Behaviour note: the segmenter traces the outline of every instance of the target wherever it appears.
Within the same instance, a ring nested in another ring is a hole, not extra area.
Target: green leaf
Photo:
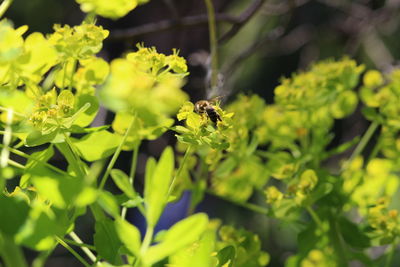
[[[75,174],[75,175],[79,176],[83,176],[84,175],[81,170],[86,168],[86,165],[81,161],[77,161],[74,154],[69,146],[66,142],[62,142],[64,143],[57,143],[56,146],[59,151],[60,151],[67,161],[69,165],[68,168],[71,168]]]
[[[133,184],[132,186],[130,182],[128,177],[125,173],[118,169],[113,169],[111,172],[111,176],[118,188],[123,192],[131,199],[135,199],[137,195],[133,188]]]
[[[90,95],[79,95],[78,97],[78,101],[77,108],[79,109],[81,108],[88,103],[90,104],[90,107],[87,109],[81,114],[80,114],[74,122],[73,125],[84,127],[88,126],[94,119],[99,109],[99,102],[97,97]]]
[[[95,200],[95,196],[91,192],[89,201],[76,201],[81,197],[81,193],[87,194],[89,192],[84,190],[85,186],[83,180],[75,177],[69,177],[58,174],[51,170],[47,170],[46,172],[42,173],[37,173],[31,172],[32,176],[32,181],[37,190],[41,196],[49,200],[54,206],[63,209],[75,205],[83,204],[86,205],[93,202]]]
[[[0,199],[1,215],[2,219],[0,219],[0,232],[12,236],[18,232],[19,228],[24,224],[28,216],[29,210],[30,208],[24,199],[20,197],[8,197],[0,193]]]
[[[188,267],[186,266],[195,267],[210,267],[215,266],[215,258],[213,254],[215,242],[215,230],[208,230],[203,234],[199,240],[187,246],[180,250],[176,253],[169,257],[169,262],[171,266],[178,267]]]
[[[139,257],[140,253],[141,241],[141,236],[139,230],[133,225],[122,219],[117,219],[115,222],[116,231],[118,236],[122,243],[130,253],[134,256]]]
[[[101,258],[106,260],[112,264],[118,265],[123,263],[118,253],[122,244],[118,237],[114,222],[108,218],[104,218],[100,220],[96,220],[95,225],[94,244],[96,248],[96,251]]]
[[[54,235],[59,234],[61,229],[58,226],[55,216],[49,209],[47,205],[36,203],[30,211],[28,220],[21,229],[17,235],[16,238],[17,243],[22,244],[36,250],[43,251],[51,249],[54,247],[55,243]]]
[[[25,141],[26,146],[32,147],[34,146],[38,146],[46,143],[50,143],[57,139],[58,129],[57,131],[53,131],[47,134],[42,134],[42,132],[34,130],[35,131],[30,132],[27,137]]]
[[[198,213],[178,222],[174,225],[166,232],[162,242],[149,248],[143,258],[143,260],[146,264],[151,265],[173,254],[180,249],[198,240],[203,232],[206,230],[208,223],[208,218],[206,214],[202,213]]]
[[[89,133],[96,132],[109,129],[110,127],[109,125],[97,126],[99,127],[84,128],[76,125],[72,125],[70,129],[71,133]]]
[[[317,186],[309,196],[302,204],[304,206],[309,206],[316,202],[319,199],[330,193],[333,189],[333,185],[329,183],[321,183],[323,184],[318,184]]]
[[[234,247],[234,246],[229,245],[220,250],[217,255],[218,259],[218,266],[216,267],[232,267],[234,263],[234,260],[236,255],[236,251]]]
[[[236,167],[238,163],[236,159],[233,157],[228,157],[228,158],[221,162],[218,166],[214,173],[216,177],[218,177],[227,175],[232,172],[235,167]]]
[[[301,254],[301,255],[306,256],[309,252],[311,250],[316,247],[315,246],[315,245],[321,237],[315,234],[317,229],[315,224],[314,223],[310,223],[307,228],[298,234],[297,239],[298,247]]]
[[[120,143],[120,137],[116,135],[104,130],[105,131],[100,131],[91,133],[86,135],[81,139],[77,139],[71,138],[73,143],[82,157],[86,160],[92,162],[90,161],[95,161],[112,155]]]
[[[114,196],[114,195],[109,192],[105,191],[101,191],[97,200],[97,202],[101,207],[104,210],[112,216],[116,218],[119,216],[119,206],[117,201]]]
[[[42,151],[32,153],[29,158],[24,170],[25,174],[21,177],[20,182],[19,184],[21,188],[25,188],[30,185],[29,184],[29,179],[33,176],[28,172],[37,169],[35,172],[41,172],[42,169],[46,169],[47,168],[43,163],[47,162],[54,154],[54,150],[52,146],[51,146],[46,149]]]
[[[174,166],[174,156],[173,151],[171,147],[167,147],[162,154],[159,161],[151,176],[146,174],[145,189],[145,194],[144,196],[146,208],[146,219],[150,227],[154,227],[156,224],[167,202],[168,194],[168,190],[173,176]],[[153,167],[149,163],[148,166]]]
[[[338,221],[339,225],[339,228],[343,238],[346,242],[346,243],[355,248],[366,248],[370,246],[371,245],[368,236],[361,231],[358,226],[344,217],[340,217]]]

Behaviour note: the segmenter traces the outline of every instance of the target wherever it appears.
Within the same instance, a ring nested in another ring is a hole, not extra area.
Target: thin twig
[[[210,83],[211,91],[217,90],[218,84],[218,49],[217,34],[216,30],[215,11],[213,4],[211,0],[204,0],[205,4],[207,8],[207,11],[209,23],[208,22],[209,28],[209,41],[210,45],[211,63],[211,78]]]
[[[260,8],[265,2],[265,0],[256,0],[242,13],[238,16],[238,22],[233,25],[230,30],[223,35],[219,40],[219,43],[223,43],[227,41],[237,34],[237,32],[255,15]]]
[[[204,25],[208,25],[208,18],[206,14],[184,17],[180,19],[164,20],[158,22],[150,23],[142,25],[132,28],[119,30],[114,30],[110,36],[107,40],[113,41],[128,40],[132,39],[136,37],[154,33],[156,33],[182,27],[191,27]],[[217,22],[238,23],[238,18],[227,14],[215,14],[215,19]]]

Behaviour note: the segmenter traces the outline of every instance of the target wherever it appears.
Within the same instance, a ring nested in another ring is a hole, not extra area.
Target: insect
[[[195,105],[195,111],[200,114],[205,114],[209,117],[212,122],[216,124],[218,120],[219,121],[222,121],[220,116],[216,110],[214,105],[217,100],[217,99],[214,98],[213,100],[201,100],[196,102]]]

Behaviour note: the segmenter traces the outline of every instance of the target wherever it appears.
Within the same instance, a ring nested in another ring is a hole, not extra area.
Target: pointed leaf
[[[173,254],[180,249],[194,242],[199,239],[202,233],[206,230],[208,223],[208,218],[206,214],[202,213],[198,213],[187,218],[179,222],[174,225],[166,232],[162,242],[149,248],[143,258],[147,265],[151,265]]]
[[[145,197],[146,211],[146,219],[149,225],[153,227],[155,226],[167,202],[167,196],[170,184],[172,179],[174,167],[174,158],[173,151],[171,147],[167,147],[162,154],[152,176],[151,177],[146,175],[146,178],[150,181],[146,181]]]

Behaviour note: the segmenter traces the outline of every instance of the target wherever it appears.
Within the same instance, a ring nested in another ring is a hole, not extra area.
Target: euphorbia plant
[[[140,44],[125,55],[108,63],[97,55],[110,32],[95,24],[94,14],[115,19],[147,1],[78,1],[83,11],[90,12],[84,22],[78,26],[56,25],[52,34],[32,33],[25,37],[26,26],[15,28],[7,18],[0,21],[0,110],[2,142],[0,161],[0,254],[5,266],[27,266],[22,247],[38,251],[32,264],[42,267],[57,245],[63,246],[85,266],[244,266],[266,266],[271,256],[263,250],[261,238],[250,232],[195,211],[207,193],[214,195],[267,217],[276,219],[296,229],[298,243],[297,252],[286,259],[286,266],[346,266],[352,260],[371,266],[386,261],[388,267],[398,242],[399,227],[397,210],[390,208],[391,197],[398,191],[398,94],[399,76],[397,70],[385,77],[376,70],[365,72],[359,95],[365,106],[363,113],[372,123],[365,134],[328,151],[333,135],[332,128],[335,121],[347,117],[356,110],[359,97],[356,90],[365,67],[348,58],[317,63],[304,72],[283,79],[275,91],[275,103],[268,105],[257,95],[241,95],[224,107],[217,102],[210,104],[220,119],[214,120],[206,113],[199,113],[182,88],[189,74],[185,59],[174,49],[169,56]],[[144,190],[140,193],[133,187],[141,142],[155,140],[168,130],[176,132],[177,145],[175,151],[170,145],[164,149],[159,159],[149,158],[145,164]],[[187,216],[166,230],[155,233],[155,228],[168,204],[179,199],[184,191],[192,192]],[[80,227],[77,218],[90,213],[95,218],[93,244],[81,239],[74,231]],[[91,127],[101,104],[116,115],[110,125]],[[125,219],[128,209],[136,209],[145,217],[147,225],[143,237],[134,223]],[[122,150],[131,151],[132,160],[128,174],[114,166]],[[326,160],[353,147],[357,146],[349,158],[329,169],[323,164]],[[375,260],[368,253],[368,248],[384,244],[391,245],[387,254]],[[379,128],[380,134],[377,143],[369,156],[363,158],[362,152],[372,135]],[[65,169],[50,164],[56,152],[62,155],[66,163]],[[113,194],[105,188],[111,177],[121,194]],[[261,203],[250,202],[251,197],[263,197]],[[17,162],[11,155],[16,155],[27,160]],[[10,1],[4,1],[0,10],[4,10]]]

